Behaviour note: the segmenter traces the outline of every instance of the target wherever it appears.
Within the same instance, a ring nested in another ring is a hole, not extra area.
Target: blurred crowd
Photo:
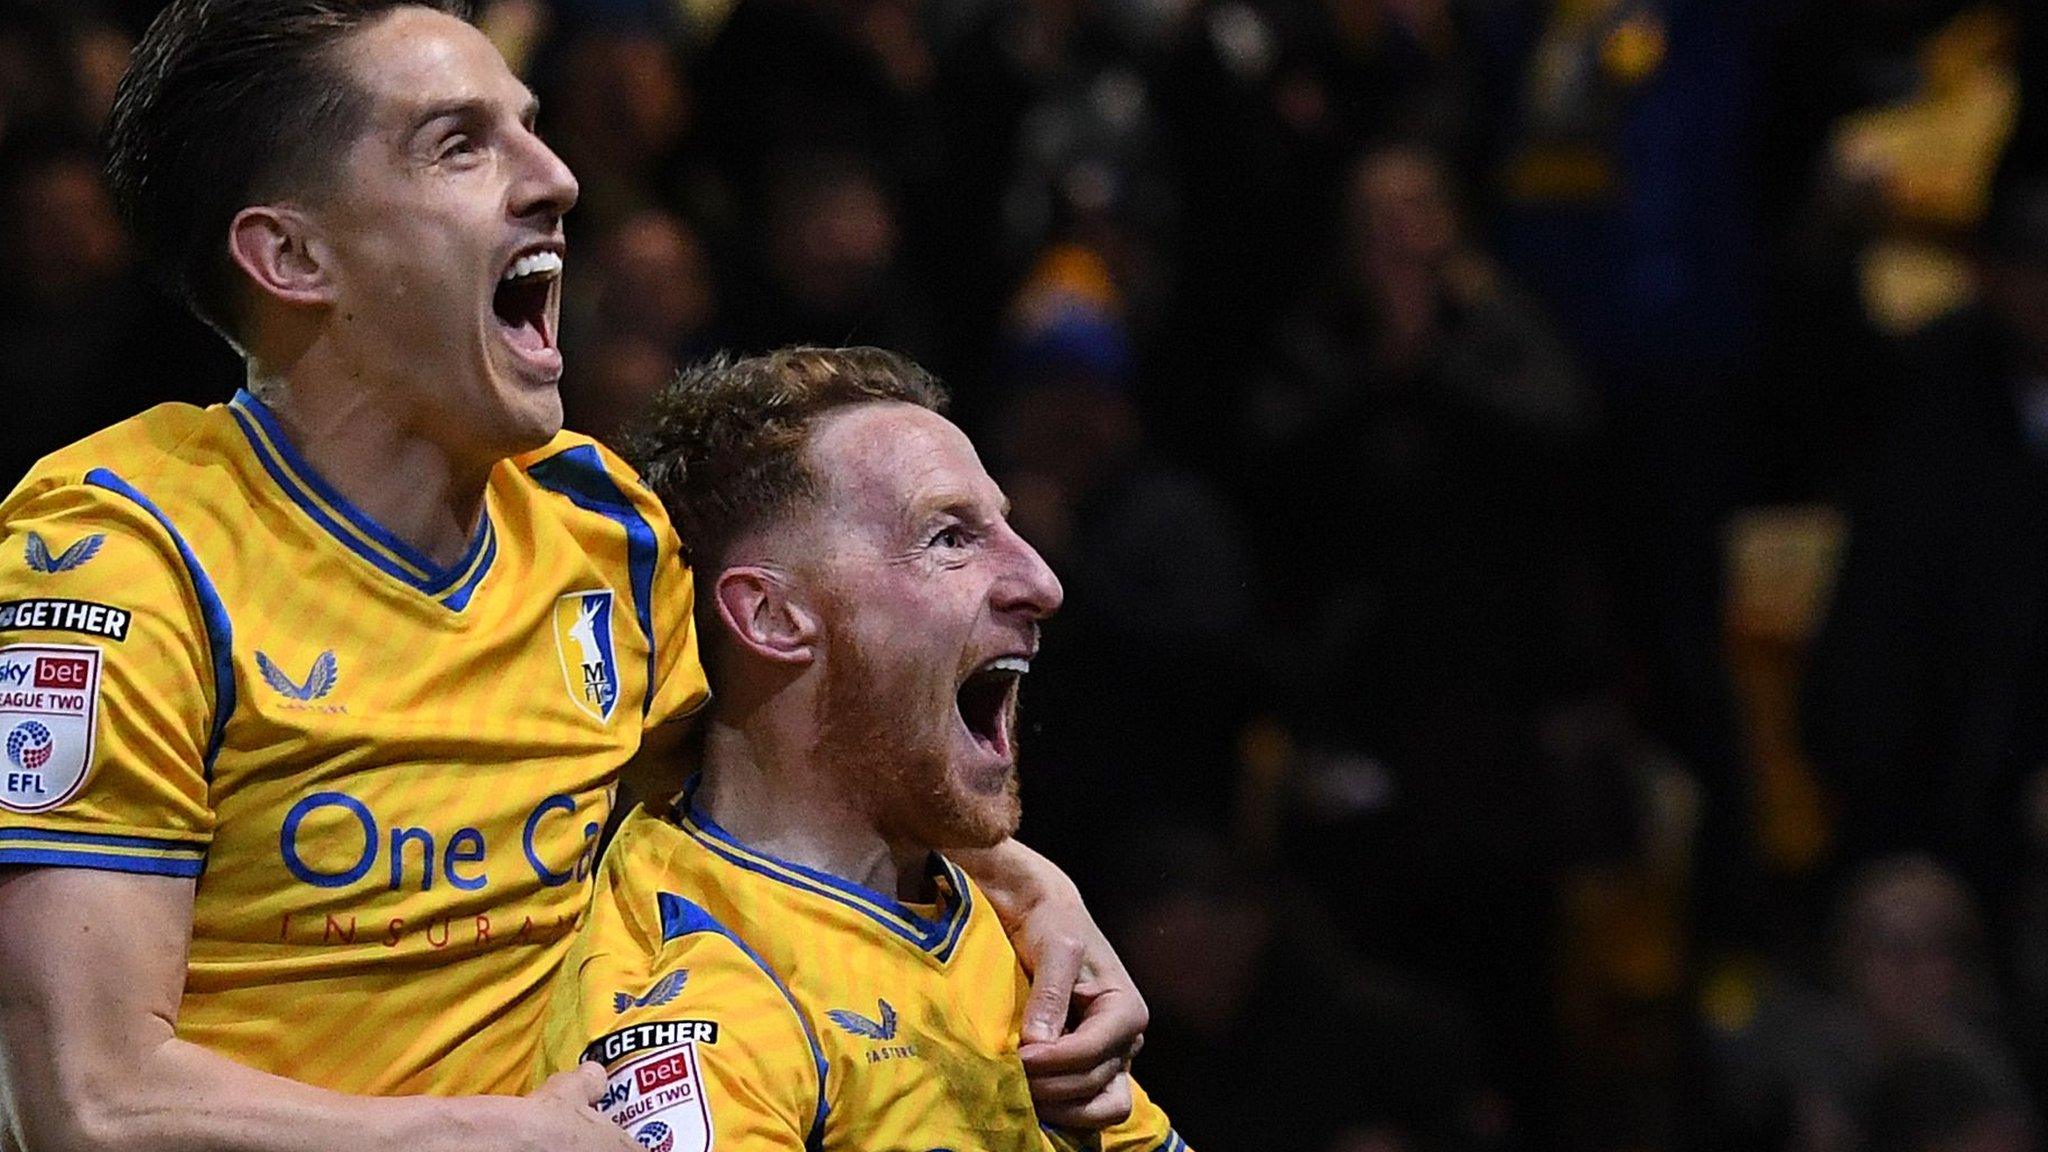
[[[1155,1022],[1137,1071],[1203,1152],[1735,1151],[2011,1152],[2040,1146],[2048,1044],[2048,9],[2010,0],[492,0],[482,23],[543,99],[542,130],[582,179],[563,311],[570,426],[614,438],[681,361],[796,342],[888,345],[931,365],[1069,596],[1025,694],[1025,836],[1076,875],[1148,994]],[[145,284],[98,176],[97,129],[152,0],[0,0],[0,488],[46,451],[156,402],[224,400],[240,380],[229,350]]]

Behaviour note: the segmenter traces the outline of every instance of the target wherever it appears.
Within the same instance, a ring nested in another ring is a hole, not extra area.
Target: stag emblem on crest
[[[554,614],[554,630],[566,686],[577,707],[601,722],[609,722],[619,696],[619,682],[613,630],[614,594],[609,590],[594,590],[568,594],[557,599]]]

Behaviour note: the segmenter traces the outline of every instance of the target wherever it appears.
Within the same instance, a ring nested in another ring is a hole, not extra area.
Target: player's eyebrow
[[[984,522],[982,506],[974,497],[963,493],[946,492],[915,500],[909,508],[913,522],[919,526],[936,516],[951,516],[971,525]],[[1011,510],[1011,500],[1004,494],[996,508],[997,520],[1007,520]]]
[[[447,118],[486,120],[495,112],[492,101],[481,97],[457,97],[429,104],[414,116],[410,131],[416,133],[435,122]],[[537,119],[540,107],[539,99],[530,92],[519,110],[521,123],[530,127]]]

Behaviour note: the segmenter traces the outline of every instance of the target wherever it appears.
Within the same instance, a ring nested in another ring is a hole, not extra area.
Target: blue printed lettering
[[[486,855],[486,842],[480,830],[473,827],[465,827],[456,831],[448,842],[442,862],[442,872],[451,884],[460,890],[473,891],[484,888],[488,881],[487,875],[465,876],[457,871],[457,864],[483,862]]]
[[[599,839],[601,831],[601,824],[594,822],[587,822],[584,827],[584,844],[575,866],[575,879],[579,881],[587,880],[594,870]]]
[[[280,830],[280,851],[287,868],[300,881],[322,888],[345,887],[362,879],[374,864],[378,851],[377,822],[367,806],[347,794],[329,791],[311,794],[297,802],[288,812]],[[299,827],[310,813],[326,807],[339,807],[351,813],[360,824],[364,835],[364,846],[358,861],[347,870],[337,873],[323,873],[310,868],[300,856],[297,842]]]
[[[430,827],[385,824],[365,802],[340,791],[322,791],[302,797],[286,813],[277,838],[284,867],[299,881],[322,888],[344,888],[364,880],[382,861],[385,887],[394,892],[408,888],[416,880],[419,892],[431,891],[438,877],[460,891],[477,891],[489,886],[488,843],[484,830],[464,825],[445,837]],[[602,821],[584,820],[574,857],[557,846],[543,856],[543,844],[559,844],[569,830],[543,823],[556,814],[573,819],[579,807],[571,795],[558,794],[547,797],[526,816],[522,833],[523,853],[535,876],[546,888],[587,881],[595,870]],[[328,845],[349,843],[350,822],[363,837],[360,853],[345,866],[338,866]],[[19,772],[11,782],[19,792],[23,787]],[[304,829],[307,820],[315,820],[315,829]],[[315,818],[326,812],[325,824]],[[340,816],[339,832],[332,824]]]
[[[395,827],[391,830],[389,856],[389,888],[394,891],[400,889],[404,880],[404,847],[409,841],[421,845],[421,891],[430,891],[432,886],[435,850],[435,842],[431,832],[424,829]]]
[[[548,798],[535,808],[526,821],[523,833],[523,846],[526,857],[538,878],[548,887],[557,887],[576,879],[575,870],[558,872],[551,869],[541,860],[537,850],[535,837],[542,818],[552,811],[564,811],[574,814],[576,802],[569,796],[557,794]]]

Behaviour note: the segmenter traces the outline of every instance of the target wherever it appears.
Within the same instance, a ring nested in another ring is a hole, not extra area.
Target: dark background
[[[2040,5],[1942,0],[498,0],[484,24],[544,99],[543,131],[582,178],[564,316],[571,426],[609,438],[684,359],[795,342],[886,344],[930,364],[1070,594],[1026,692],[1026,838],[1072,870],[1129,961],[1155,1015],[1139,1074],[1203,1151],[2028,1149],[2048,1070],[2048,440],[2048,17]],[[220,402],[240,381],[229,350],[145,286],[98,178],[97,129],[149,0],[0,0],[0,488],[49,450],[159,401]]]

